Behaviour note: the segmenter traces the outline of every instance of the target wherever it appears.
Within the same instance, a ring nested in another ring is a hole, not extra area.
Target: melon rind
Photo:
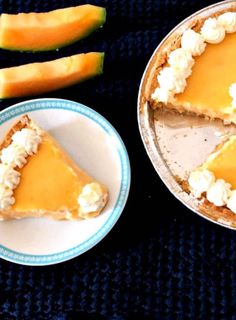
[[[53,43],[53,41],[43,45],[44,46],[39,46],[37,33],[36,31],[33,39],[34,43],[34,47],[27,45],[27,39],[25,44],[24,42],[24,38],[28,39],[27,38],[27,26],[22,30],[18,28],[14,29],[14,21],[16,21],[18,15],[12,15],[4,14],[1,16],[12,16],[12,24],[11,29],[7,30],[6,27],[4,30],[4,20],[0,18],[0,48],[3,49],[13,51],[22,51],[35,52],[55,50],[69,45],[83,39],[91,34],[95,31],[102,27],[106,21],[106,8],[90,5],[84,5],[95,12],[96,19],[90,22],[88,21],[88,25],[82,34],[76,34],[76,31],[72,34],[68,32],[68,40],[64,40],[59,43]],[[50,11],[45,14],[45,21],[50,19]],[[43,36],[47,37],[47,30],[46,26],[44,31],[43,29]],[[37,17],[38,13],[29,13]],[[63,10],[66,10],[67,8],[63,9],[60,9],[63,15]],[[79,28],[80,22],[78,18],[78,30]],[[77,10],[82,6],[77,6]],[[44,24],[42,22],[42,28],[44,28]],[[9,32],[7,37],[6,35],[8,31]],[[71,9],[73,12],[73,8],[68,8]],[[58,31],[55,29],[55,33]],[[27,17],[27,14],[24,15]],[[65,29],[66,31],[66,24]],[[24,23],[24,21],[21,22]]]

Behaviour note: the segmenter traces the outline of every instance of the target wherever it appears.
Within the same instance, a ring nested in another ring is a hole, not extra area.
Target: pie
[[[106,204],[108,199],[108,191],[106,187],[98,182],[81,169],[77,165],[50,134],[43,130],[30,119],[28,115],[24,115],[13,125],[0,145],[0,219],[19,219],[29,217],[42,217],[46,216],[58,220],[76,220],[80,218],[87,218],[99,215]]]
[[[211,153],[203,164],[190,173],[188,181],[189,189],[194,197],[201,200],[199,209],[204,213],[212,217],[222,217],[227,218],[231,217],[235,226],[236,200],[236,163],[235,159],[236,153],[236,135],[233,135],[224,142],[218,145],[213,153]]]
[[[174,111],[181,114],[186,113],[198,116],[202,116],[209,120],[218,119],[222,120],[224,124],[236,124],[236,6],[232,5],[229,10],[220,10],[214,15],[210,14],[203,19],[196,19],[176,37],[176,32],[164,41],[154,55],[144,78],[144,90],[141,98],[143,103],[148,102],[152,109],[161,109]],[[203,164],[190,173],[187,183],[187,190],[194,197],[199,200],[200,209],[209,215],[219,214],[236,216],[236,136],[233,135],[216,147],[215,151],[209,156]],[[186,182],[184,185],[186,190]]]

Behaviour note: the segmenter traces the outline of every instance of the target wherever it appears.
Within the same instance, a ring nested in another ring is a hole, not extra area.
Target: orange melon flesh
[[[33,12],[29,13],[9,14],[2,14],[0,17],[0,47],[6,49],[28,51],[41,51],[59,48],[83,38],[104,24],[106,17],[106,12],[105,8],[91,5],[81,5],[81,6],[65,8],[43,13],[37,13]]]
[[[104,53],[98,52],[93,52],[85,54],[80,54],[51,61],[39,63],[33,63],[10,68],[0,69],[0,99],[40,94],[75,84],[100,74],[103,72],[103,67]]]

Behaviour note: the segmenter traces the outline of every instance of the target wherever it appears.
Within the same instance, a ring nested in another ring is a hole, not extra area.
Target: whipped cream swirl
[[[222,179],[218,179],[215,183],[211,185],[209,189],[207,191],[207,199],[216,206],[222,206],[226,205],[230,196],[231,192],[230,187],[231,189],[231,185],[228,183],[227,183]]]
[[[183,92],[186,86],[186,70],[175,69],[172,67],[165,67],[164,70],[163,68],[157,78],[160,87],[156,89],[152,95],[152,99],[156,100],[156,99],[161,102],[169,102],[173,101],[174,97],[175,94]]]
[[[236,32],[236,12],[226,12],[218,17],[218,23],[224,28],[227,33],[231,33]]]
[[[202,194],[202,193],[206,192],[215,181],[215,177],[213,173],[208,170],[204,169],[206,170],[198,170],[194,171],[191,173],[188,181],[191,188],[192,194],[195,196],[193,197],[200,198]]]
[[[169,91],[173,91],[175,93],[179,93],[183,92],[186,85],[186,81],[184,77],[181,77],[179,73],[171,67],[167,67],[163,69],[158,76],[158,81],[160,85],[160,87],[164,89]]]
[[[0,159],[3,164],[7,164],[13,167],[17,167],[21,168],[26,164],[27,160],[26,161],[27,153],[24,148],[13,143],[6,148],[3,149],[1,154]]]
[[[12,141],[17,145],[24,148],[28,155],[31,155],[37,152],[38,148],[38,146],[41,142],[41,138],[39,134],[34,130],[26,128],[16,132],[12,137]]]
[[[4,185],[0,184],[0,209],[9,209],[15,202],[15,200],[13,196],[13,191],[10,189],[5,187]]]
[[[169,102],[173,101],[174,99],[174,95],[173,91],[170,91],[170,90],[159,87],[160,88],[156,88],[154,92],[153,92],[151,97],[152,97],[153,100],[155,100],[166,103]]]
[[[20,180],[20,173],[8,165],[6,164],[1,163],[0,166],[0,184],[1,184],[11,189],[14,189],[19,184]]]
[[[196,198],[200,198],[204,194],[209,202],[213,203],[216,206],[227,206],[232,212],[236,214],[236,190],[231,190],[231,185],[222,179],[215,179],[214,173],[206,169],[197,169],[191,173],[188,180],[191,192],[192,195]]]
[[[205,21],[203,26],[201,29],[201,34],[206,42],[214,44],[220,43],[224,39],[225,35],[225,31],[224,27],[220,24],[216,18],[210,18]]]
[[[103,192],[102,189],[98,183],[92,182],[93,183],[86,184],[83,188],[81,193],[78,198],[78,203],[80,206],[80,212],[81,216],[85,215],[86,216],[88,214],[102,209],[104,205],[106,200],[106,196]]]
[[[171,68],[178,73],[183,75],[183,77],[187,78],[191,73],[191,69],[194,63],[194,59],[193,59],[191,54],[189,51],[182,48],[178,48],[170,53],[168,60],[168,62]]]
[[[198,33],[191,29],[187,29],[183,34],[181,40],[181,47],[186,50],[194,56],[196,56],[201,55],[204,51],[206,47],[206,42],[205,44],[204,39],[201,34]]]

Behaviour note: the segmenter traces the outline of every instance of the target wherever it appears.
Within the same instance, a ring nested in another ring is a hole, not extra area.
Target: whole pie
[[[143,102],[148,102],[152,109],[158,109],[173,110],[178,113],[187,113],[198,116],[202,116],[210,120],[219,119],[225,124],[236,124],[236,5],[232,5],[229,10],[219,10],[215,15],[210,14],[204,19],[195,19],[189,27],[181,32],[178,36],[170,36],[161,46],[154,56],[145,79],[145,88],[142,96]],[[207,214],[218,213],[222,215],[235,217],[236,211],[236,135],[233,135],[216,147],[203,164],[190,173],[187,181],[187,189],[190,194],[199,200],[199,209]]]
[[[26,115],[18,120],[9,130],[0,146],[0,219],[19,219],[29,217],[39,217],[46,216],[58,220],[76,220],[80,218],[87,218],[99,215],[106,204],[108,199],[108,191],[106,187],[91,177],[76,164],[49,133],[42,129]]]

